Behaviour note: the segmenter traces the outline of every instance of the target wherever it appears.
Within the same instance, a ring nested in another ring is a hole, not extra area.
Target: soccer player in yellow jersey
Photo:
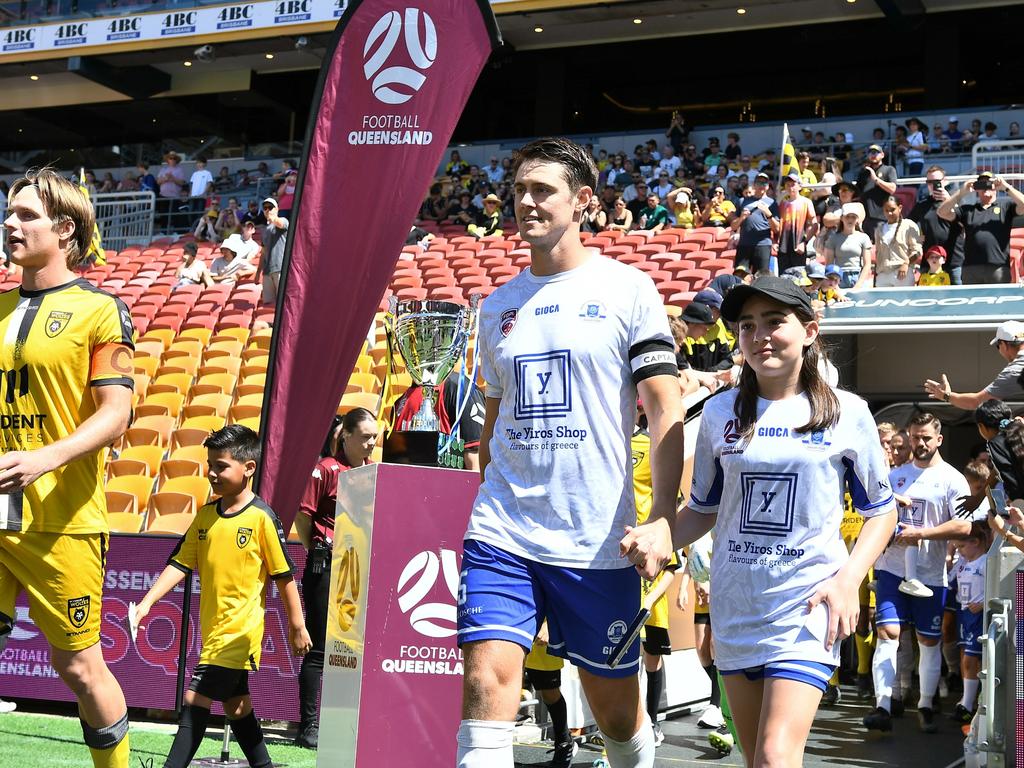
[[[119,300],[77,277],[74,270],[85,264],[94,226],[93,207],[78,187],[47,168],[17,180],[10,190],[5,228],[11,261],[23,269],[23,287],[0,295],[0,650],[13,629],[15,598],[23,590],[28,594],[31,618],[49,642],[51,665],[77,697],[85,743],[97,768],[127,768],[129,757],[127,709],[121,688],[105,664],[100,643],[104,558],[109,538],[103,483],[104,451],[127,427],[131,412],[133,331],[130,314]]]
[[[265,597],[268,577],[277,583],[289,622],[289,642],[295,655],[302,656],[311,648],[293,575],[294,567],[286,551],[284,530],[274,511],[249,488],[260,454],[259,437],[250,428],[231,424],[211,434],[203,444],[208,450],[208,477],[217,500],[203,506],[172,553],[167,566],[137,607],[137,621],[141,622],[154,604],[196,569],[201,581],[200,611],[202,651],[185,698],[178,729],[163,768],[188,768],[203,739],[213,699],[221,702],[235,737],[252,768],[270,768],[272,764],[253,709],[248,684],[248,672],[258,670],[264,630]]]

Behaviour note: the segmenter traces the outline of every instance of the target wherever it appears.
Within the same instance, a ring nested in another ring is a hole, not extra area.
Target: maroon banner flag
[[[500,36],[487,0],[352,0],[340,21],[319,76],[314,119],[309,127],[284,262],[262,415],[263,455],[256,488],[289,528],[329,425],[399,255],[477,77]]]

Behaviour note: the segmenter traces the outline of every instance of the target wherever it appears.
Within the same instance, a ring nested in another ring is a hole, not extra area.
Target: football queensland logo
[[[372,28],[364,45],[364,76],[370,84],[375,97],[384,104],[395,105],[405,103],[422,87],[426,80],[423,72],[433,65],[437,52],[437,36],[433,21],[427,13],[415,8],[405,8],[404,17],[394,9],[381,17]],[[403,38],[410,65],[390,62],[400,36]]]
[[[336,594],[338,624],[342,632],[349,632],[354,622],[358,611],[357,607],[360,593],[361,577],[361,566],[359,557],[354,548],[350,547],[340,554],[340,561],[334,569],[338,580]]]
[[[440,549],[440,557],[434,551],[423,551],[415,555],[404,568],[397,586],[398,603],[402,612],[409,615],[410,622],[414,630],[423,635],[434,638],[444,638],[456,635],[456,600],[459,578],[459,571],[456,552],[448,549]],[[452,602],[423,602],[435,586],[439,574],[443,574],[444,583]]]
[[[55,338],[63,331],[72,317],[72,313],[59,311],[51,311],[46,321],[45,328],[46,335],[50,338]]]

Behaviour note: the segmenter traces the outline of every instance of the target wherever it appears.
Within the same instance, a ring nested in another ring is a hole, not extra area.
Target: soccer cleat
[[[716,729],[724,724],[724,718],[719,707],[711,705],[704,710],[698,721],[699,727],[709,729]]]
[[[0,698],[0,713],[9,713],[14,711],[17,709],[17,705],[13,702],[7,701]]]
[[[899,698],[891,698],[891,713],[893,718],[902,718],[904,714],[905,710],[903,699]]]
[[[863,718],[863,725],[869,730],[876,730],[884,732],[888,732],[892,730],[892,717],[888,711],[881,707],[876,707],[874,710]]]
[[[862,675],[858,675],[856,680],[858,697],[862,699],[869,699],[873,698],[873,688],[871,676],[867,674]]]
[[[898,588],[901,593],[914,597],[929,598],[934,595],[933,590],[926,586],[918,579],[902,580]]]
[[[571,740],[568,742],[554,745],[553,754],[550,764],[551,768],[568,768],[572,763],[573,759],[579,750],[579,746],[575,740]]]
[[[663,731],[661,727],[657,723],[653,723],[652,727],[654,738],[655,747],[660,746],[665,740],[665,736]]]
[[[730,754],[734,746],[734,738],[727,726],[723,725],[709,734],[708,739],[711,746],[722,756],[726,756]]]
[[[822,703],[829,706],[835,705],[841,701],[842,695],[839,686],[828,684],[822,698]]]
[[[918,717],[920,730],[924,733],[936,733],[938,730],[938,725],[935,716],[935,712],[930,708],[921,706],[918,710]]]
[[[958,703],[953,711],[950,715],[950,719],[962,724],[969,724],[973,717],[972,713],[963,704]]]
[[[316,750],[318,746],[318,726],[314,725],[309,725],[301,729],[294,742],[296,746]]]

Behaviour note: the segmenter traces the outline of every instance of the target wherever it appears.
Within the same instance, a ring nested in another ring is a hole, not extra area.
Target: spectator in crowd
[[[428,196],[421,206],[419,217],[421,220],[439,222],[446,218],[448,211],[448,203],[443,196],[441,185],[436,183],[431,185]]]
[[[705,336],[714,332],[715,320],[712,310],[709,305],[694,301],[685,308],[680,318],[686,326],[685,335],[680,347],[680,351],[689,368],[689,372],[699,383],[712,391],[716,391],[722,384],[722,379],[728,374],[732,364],[732,349],[728,341],[715,338],[710,343],[705,340]]]
[[[1018,140],[1021,138],[1020,127],[1019,123],[1016,121],[1012,121],[1009,125],[1007,138],[1013,140]]]
[[[263,179],[271,176],[268,165],[265,161],[259,162],[255,171],[251,174],[251,178],[255,180]]]
[[[834,265],[842,271],[843,276],[839,287],[843,289],[860,290],[872,286],[872,238],[861,229],[864,218],[864,206],[859,203],[848,203],[842,207],[839,229],[825,245],[823,254],[827,265]]]
[[[239,233],[241,228],[240,217],[238,210],[238,202],[236,198],[229,198],[227,206],[220,212],[215,225],[215,229],[219,240],[222,240],[233,234]]]
[[[469,191],[464,189],[459,192],[457,200],[453,200],[449,209],[448,217],[452,224],[460,224],[467,227],[471,224],[475,223],[480,212],[478,208],[472,204],[472,196]]]
[[[829,152],[831,146],[826,143],[824,131],[815,131],[812,143],[808,149],[811,161],[815,163],[821,163]]]
[[[465,174],[469,171],[469,164],[461,159],[461,156],[458,150],[453,150],[450,156],[450,160],[445,167],[445,174],[449,176],[457,175],[461,176]]]
[[[96,190],[97,193],[111,193],[116,191],[116,183],[112,173],[109,172],[105,173],[102,181]]]
[[[261,245],[256,241],[255,237],[256,225],[255,221],[249,220],[242,224],[240,228],[240,236],[243,250],[239,253],[239,257],[251,263],[261,251]]]
[[[612,165],[605,177],[606,184],[617,187],[622,184],[624,179],[631,178],[631,171],[626,171],[624,158],[620,155],[616,155],[612,161]]]
[[[263,202],[262,207],[267,223],[262,239],[263,253],[261,262],[263,273],[263,303],[275,305],[277,300],[281,269],[282,271],[287,236],[290,224],[288,219],[280,215],[277,202],[274,198],[268,197]]]
[[[658,233],[668,225],[668,212],[664,207],[660,205],[660,198],[656,193],[650,192],[646,199],[646,207],[640,210],[635,222],[635,229],[652,233]]]
[[[670,125],[665,134],[673,148],[676,155],[682,155],[689,138],[690,131],[684,118],[679,111],[673,110],[671,117]]]
[[[171,229],[171,213],[177,209],[177,204],[186,185],[186,179],[184,171],[180,166],[180,156],[171,150],[165,155],[164,164],[159,171],[156,181],[159,186],[159,193],[158,210],[167,216],[167,226]]]
[[[727,144],[723,151],[726,159],[731,162],[738,161],[743,152],[739,143],[740,136],[734,132],[727,133]]]
[[[210,279],[215,283],[221,283],[234,284],[244,277],[255,274],[257,270],[255,266],[238,257],[243,248],[240,236],[232,235],[223,242],[220,247],[220,256],[214,259],[209,269]]]
[[[944,268],[950,277],[946,284],[960,285],[962,281],[962,268],[964,256],[963,228],[958,222],[939,216],[940,206],[951,197],[945,187],[945,171],[941,166],[933,165],[926,170],[928,197],[917,202],[908,217],[919,225],[923,239],[922,247],[927,252],[935,246],[942,247],[946,261]]]
[[[691,229],[702,226],[703,216],[700,207],[695,199],[691,188],[683,186],[673,190],[668,194],[667,202],[672,211],[676,227],[682,229]]]
[[[746,265],[742,264],[735,265],[731,274],[726,273],[715,276],[708,285],[709,289],[713,290],[724,298],[734,286],[744,283],[748,284],[753,281],[753,276],[749,271]]]
[[[675,151],[671,145],[666,145],[663,149],[661,158],[658,162],[659,169],[666,172],[670,177],[675,175],[682,166],[682,162],[680,158],[676,156]]]
[[[893,467],[897,467],[902,466],[910,461],[912,452],[909,435],[906,429],[901,429],[892,436],[890,443]]]
[[[902,205],[896,197],[890,197],[882,209],[887,219],[875,230],[874,243],[875,287],[906,287],[913,286],[915,281],[914,269],[920,260],[922,250],[920,230],[915,222],[902,216]]]
[[[674,188],[670,181],[670,177],[669,172],[665,170],[660,170],[658,176],[657,183],[652,186],[652,191],[658,195],[661,200],[667,199],[668,195]]]
[[[928,151],[928,144],[922,130],[923,126],[919,119],[912,117],[906,121],[908,132],[906,136],[906,147],[905,158],[908,176],[918,176],[922,173],[924,166],[924,153]]]
[[[497,195],[490,193],[483,200],[483,211],[478,214],[476,220],[467,226],[467,232],[478,239],[489,236],[499,236],[503,235],[502,224],[501,200]]]
[[[139,190],[138,182],[133,174],[129,170],[117,185],[116,190],[118,192],[133,192]]]
[[[799,170],[799,179],[802,185],[814,185],[818,183],[817,175],[809,168],[810,160],[810,154],[806,151],[801,151],[797,153],[797,162]],[[810,191],[804,189],[802,194],[806,197],[810,197]]]
[[[835,158],[829,156],[822,159],[822,175],[818,182],[820,184],[826,184],[830,187],[811,191],[809,195],[814,204],[815,215],[820,216],[829,208],[829,204],[833,197],[833,189],[842,179],[840,166]]]
[[[645,208],[649,190],[648,185],[642,181],[633,185],[635,189],[635,195],[631,201],[624,193],[623,197],[627,199],[627,206],[633,215],[634,224],[638,222],[640,212]]]
[[[928,139],[928,152],[933,153],[938,153],[947,152],[949,145],[949,141],[942,127],[941,123],[937,122],[933,126],[932,132]]]
[[[505,170],[501,165],[497,157],[493,156],[489,159],[489,164],[483,171],[490,183],[496,185],[501,183],[505,177]]]
[[[886,200],[896,192],[897,173],[894,167],[884,164],[885,152],[878,143],[868,146],[867,162],[857,176],[856,187],[865,212],[861,227],[869,239],[873,237],[875,228],[885,220],[883,208]]]
[[[833,186],[831,190],[831,194],[827,199],[825,208],[821,215],[829,212],[833,212],[841,215],[841,209],[846,203],[854,202],[856,195],[856,187],[854,183],[840,179]]]
[[[211,191],[214,180],[212,174],[206,169],[206,159],[201,157],[196,160],[195,168],[189,180],[190,188],[190,205],[192,213],[197,213],[204,210],[207,198]]]
[[[201,216],[196,225],[193,231],[193,235],[198,242],[210,242],[217,243],[219,239],[216,229],[216,223],[219,217],[219,212],[214,206]]]
[[[92,170],[85,170],[84,177],[80,180],[83,187],[84,185],[88,191],[91,198],[94,198],[98,190],[97,180],[95,174]]]
[[[830,264],[824,267],[822,281],[819,286],[816,298],[826,306],[839,302],[843,302],[847,300],[840,287],[844,275],[842,270],[835,264]],[[818,274],[817,269],[814,274]]]
[[[962,282],[967,285],[978,284],[1005,283],[1010,281],[1009,252],[1010,236],[1014,217],[1024,212],[1024,194],[1009,184],[1001,177],[988,172],[982,172],[975,181],[967,181],[957,193],[942,202],[937,211],[938,216],[949,222],[958,222],[964,229],[964,260],[962,272]],[[977,202],[960,206],[960,200],[972,191],[977,194]],[[998,191],[1004,191],[1010,198],[1009,205],[999,205],[996,199]]]
[[[183,248],[183,262],[179,266],[175,275],[177,282],[173,288],[177,288],[186,285],[200,285],[208,288],[213,282],[208,269],[203,259],[198,256],[198,247],[195,242],[188,242]]]
[[[249,174],[248,170],[243,168],[238,171],[235,186],[239,188],[245,188],[251,186],[255,183],[253,178]]]
[[[275,197],[278,201],[280,209],[280,215],[290,220],[292,216],[292,208],[294,204],[298,172],[293,169],[289,169],[286,173],[283,180],[279,186]]]
[[[813,143],[813,132],[810,126],[803,126],[801,129],[801,139],[799,143],[799,147],[810,147]]]
[[[938,450],[943,442],[940,421],[931,413],[920,413],[910,420],[909,431],[914,461],[892,471],[888,479],[898,504],[899,522],[895,538],[876,563],[875,570],[877,604],[876,625],[878,637],[872,669],[875,686],[876,708],[862,720],[869,730],[891,731],[893,685],[896,681],[896,659],[902,623],[914,622],[920,655],[918,668],[920,695],[918,717],[921,730],[929,734],[936,731],[934,700],[941,674],[941,621],[948,582],[945,564],[948,541],[962,538],[970,532],[970,522],[959,517],[957,511],[960,497],[969,495],[969,486],[961,473],[944,461]],[[907,547],[918,547],[917,575],[931,593],[915,596],[901,592],[900,581],[909,577],[904,556]]]
[[[832,155],[840,165],[840,172],[849,166],[853,153],[853,148],[851,143],[853,135],[840,131],[835,134],[831,151]]]
[[[907,139],[907,130],[905,126],[898,124],[895,128],[894,136],[890,146],[890,156],[894,166],[900,163],[904,163],[909,146]]]
[[[283,159],[281,162],[281,166],[279,170],[273,174],[273,180],[280,183],[292,172],[295,171],[296,166],[295,161],[288,159]]]
[[[766,173],[760,171],[755,178],[753,185],[753,195],[743,200],[741,213],[734,218],[731,224],[733,230],[739,233],[734,265],[744,265],[749,272],[755,275],[768,270],[770,261],[773,235],[777,235],[780,228],[779,210],[776,202],[767,195],[769,178]]]
[[[986,442],[987,451],[996,474],[995,480],[1002,483],[1006,497],[1010,503],[1020,506],[1020,501],[1024,496],[1024,427],[1020,420],[1014,420],[1011,408],[1000,400],[988,400],[977,407],[974,414],[975,422],[980,435]],[[972,499],[972,511],[979,508],[984,500],[976,493],[977,498]]]
[[[959,641],[961,656],[960,670],[962,675],[963,689],[961,698],[950,717],[963,725],[967,725],[972,721],[980,683],[979,677],[982,653],[981,637],[984,633],[985,578],[987,553],[991,542],[991,531],[986,521],[974,521],[968,536],[957,544],[959,555],[950,577],[956,580],[958,609],[956,619],[959,629]]]
[[[251,222],[257,227],[266,225],[266,219],[264,214],[256,200],[250,200],[247,206],[247,210],[241,217],[241,223]]]
[[[946,259],[946,249],[939,245],[933,245],[924,252],[924,264],[918,280],[918,286],[947,286],[951,284],[950,274],[943,269]]]
[[[631,173],[631,183],[626,184],[622,190],[622,195],[628,204],[639,198],[642,202],[645,198],[648,187],[646,182],[638,171]],[[614,188],[612,188],[612,194],[614,194]]]
[[[792,173],[783,180],[783,192],[778,203],[780,226],[778,253],[778,269],[780,273],[794,267],[805,268],[807,263],[807,247],[813,240],[818,228],[818,223],[811,200],[801,194],[801,178],[797,173]]]
[[[949,143],[949,147],[950,151],[957,152],[961,151],[961,143],[963,135],[959,128],[959,121],[957,116],[951,116],[948,121],[945,135]]]
[[[715,137],[711,137],[708,142],[708,146],[702,150],[703,162],[706,174],[709,178],[716,174],[718,166],[726,162],[725,157],[720,147],[719,139]]]
[[[991,383],[985,389],[972,393],[959,393],[952,391],[946,374],[941,375],[941,382],[926,379],[924,386],[929,396],[933,399],[947,402],[963,410],[972,410],[989,400],[1020,399],[1024,394],[1024,323],[1010,320],[999,325],[990,345],[994,347],[1007,364]]]
[[[724,188],[720,185],[715,185],[711,188],[709,198],[702,213],[702,218],[705,225],[722,228],[730,226],[736,215],[736,207],[733,202],[726,198]]]
[[[227,166],[222,166],[214,180],[214,192],[217,194],[222,194],[235,188],[236,184]]]
[[[688,144],[682,157],[683,167],[688,177],[695,177],[704,175],[705,167],[701,157],[697,153],[695,145]]]
[[[353,408],[331,430],[327,441],[332,448],[315,466],[302,497],[294,527],[307,554],[302,584],[306,626],[312,642],[311,650],[303,657],[299,679],[300,720],[295,745],[315,750],[318,744],[319,700],[324,661],[325,641],[330,593],[332,545],[335,535],[335,515],[339,475],[348,469],[373,463],[370,458],[378,437],[378,423],[374,414],[363,408]]]
[[[139,191],[148,191],[158,195],[160,190],[155,177],[149,172],[148,167],[145,163],[140,163],[137,167],[138,174],[137,181]]]
[[[593,234],[599,233],[607,228],[608,218],[601,204],[600,198],[596,196],[591,196],[587,209],[584,210],[581,216],[580,230],[584,233]]]
[[[766,174],[776,174],[778,170],[777,156],[774,148],[769,148],[765,150],[763,159],[759,163],[758,170]]]
[[[629,232],[632,228],[633,214],[627,206],[625,199],[620,195],[615,198],[613,211],[608,216],[607,229],[613,231]]]
[[[980,142],[988,142],[995,141],[999,139],[997,132],[997,125],[993,122],[990,121],[985,123],[983,133],[976,140]]]

